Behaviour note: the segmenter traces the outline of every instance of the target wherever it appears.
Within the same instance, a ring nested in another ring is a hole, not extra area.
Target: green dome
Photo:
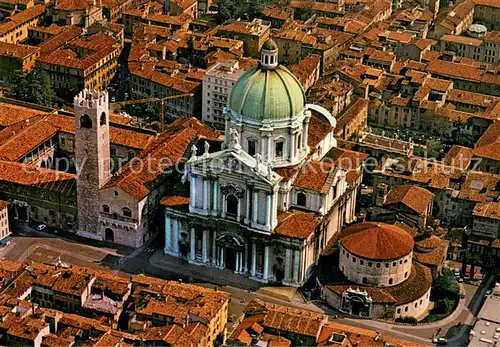
[[[273,69],[263,69],[260,65],[251,69],[241,76],[235,84],[231,92],[229,100],[229,106],[230,110],[239,114],[245,119],[256,121],[276,121],[289,119],[294,117],[303,111],[305,103],[305,97],[303,88],[300,83],[288,69],[282,66],[279,66]]]

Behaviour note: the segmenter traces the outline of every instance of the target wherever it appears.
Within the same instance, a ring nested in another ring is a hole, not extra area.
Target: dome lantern
[[[261,58],[260,62],[261,66],[265,69],[273,69],[277,67],[278,65],[278,52],[279,50],[277,45],[272,39],[268,39],[263,45],[261,51]]]

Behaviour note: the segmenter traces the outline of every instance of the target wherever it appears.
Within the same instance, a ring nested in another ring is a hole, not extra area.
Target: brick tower
[[[75,154],[77,174],[78,234],[85,237],[101,240],[102,238],[99,229],[100,195],[99,190],[106,184],[110,177],[110,156],[109,125],[108,92],[90,91],[85,89],[74,98],[75,118]]]

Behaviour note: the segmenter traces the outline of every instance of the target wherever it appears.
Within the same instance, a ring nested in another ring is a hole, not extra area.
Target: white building
[[[356,179],[347,181],[346,171],[334,161],[324,162],[319,160],[337,144],[333,132],[336,122],[329,112],[317,106],[312,110],[306,105],[304,91],[297,79],[283,66],[278,65],[278,46],[270,39],[263,45],[260,64],[245,73],[233,86],[228,106],[225,110],[225,142],[221,151],[210,153],[208,143],[203,154],[198,154],[194,146],[191,158],[186,164],[184,178],[190,184],[190,198],[172,196],[161,200],[165,207],[165,254],[187,258],[190,263],[230,270],[263,282],[277,282],[281,284],[295,286],[301,285],[308,277],[319,253],[344,222],[353,222],[356,196],[361,177],[360,164],[353,169]]]
[[[244,70],[240,68],[238,61],[226,61],[217,63],[206,71],[203,77],[202,90],[202,120],[214,127],[223,130],[225,122],[224,109],[227,105],[232,88],[234,84],[243,74]]]
[[[6,244],[10,239],[11,232],[9,227],[8,208],[8,202],[0,200],[0,245],[2,246]]]

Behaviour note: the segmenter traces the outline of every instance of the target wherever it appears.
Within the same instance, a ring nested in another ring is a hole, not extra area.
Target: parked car
[[[464,281],[464,279],[463,278],[459,278],[456,280],[460,283],[463,283]]]
[[[112,97],[111,98],[111,102],[115,102],[116,100],[114,96]]]
[[[46,229],[47,225],[43,224],[39,224],[41,225],[38,225],[36,229],[39,231],[44,231],[42,230]]]
[[[448,342],[448,340],[447,339],[443,337],[438,337],[440,338],[434,338],[432,342],[436,344],[442,345],[443,344],[447,344]]]
[[[491,295],[492,294],[492,290],[491,289],[486,291],[486,295]]]

